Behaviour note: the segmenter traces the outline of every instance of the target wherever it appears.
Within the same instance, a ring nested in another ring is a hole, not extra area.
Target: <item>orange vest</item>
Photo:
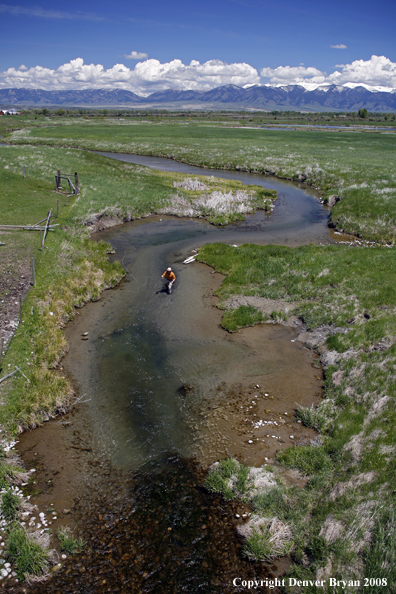
[[[176,278],[175,274],[171,271],[166,270],[162,276],[163,277],[164,277],[169,281],[175,280]]]

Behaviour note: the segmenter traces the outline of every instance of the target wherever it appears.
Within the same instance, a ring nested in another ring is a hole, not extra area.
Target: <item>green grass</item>
[[[8,522],[16,520],[18,516],[18,512],[21,507],[21,498],[9,489],[2,494],[1,499],[1,504],[0,509],[3,516]]]
[[[299,406],[296,411],[296,419],[300,420],[304,426],[312,428],[322,434],[325,430],[330,429],[330,425],[336,415],[334,404],[332,400],[324,400],[318,407],[310,406],[305,407],[303,406]]]
[[[230,500],[239,497],[243,497],[247,489],[247,482],[249,470],[249,467],[242,465],[237,460],[230,458],[219,461],[219,464],[213,467],[208,474],[203,485],[210,491],[216,493],[221,493],[225,499]]]
[[[4,224],[16,224],[35,223],[46,215],[50,207],[55,213],[57,200],[60,199],[62,213],[66,213],[66,221],[70,224],[93,222],[97,216],[110,216],[122,223],[151,213],[201,216],[216,224],[223,224],[243,218],[243,212],[253,212],[258,208],[269,209],[272,200],[276,199],[276,192],[252,185],[248,186],[236,180],[225,180],[218,178],[196,176],[207,188],[202,191],[195,191],[173,186],[174,183],[183,183],[190,176],[153,170],[145,167],[109,159],[89,152],[43,147],[8,147],[0,147],[0,181],[5,191],[0,200],[5,211],[0,220]],[[81,188],[80,197],[68,200],[72,207],[65,210],[65,199],[51,191],[55,186],[55,174],[58,169],[67,173],[78,172]],[[203,197],[214,193],[231,194],[235,197],[241,191],[250,197],[239,200],[249,206],[243,210],[231,200],[229,208],[225,210],[213,204],[213,200],[205,201]],[[23,166],[26,166],[26,179],[23,178]],[[177,194],[180,200],[174,199]]]
[[[245,306],[241,305],[236,309],[226,311],[223,316],[221,324],[223,328],[230,332],[234,332],[241,328],[254,325],[265,321],[265,318],[261,312],[252,306]]]
[[[393,510],[396,487],[396,414],[394,405],[396,397],[396,273],[393,250],[384,247],[306,246],[296,248],[244,245],[236,249],[222,244],[213,244],[201,247],[198,258],[226,276],[217,292],[221,299],[240,294],[277,299],[293,302],[295,314],[300,316],[311,330],[326,326],[333,328],[333,334],[328,336],[320,350],[323,360],[328,350],[332,351],[331,363],[325,369],[325,397],[318,407],[298,407],[296,417],[306,425],[322,432],[322,446],[301,445],[277,452],[277,465],[296,469],[309,480],[303,489],[281,485],[253,499],[252,504],[256,513],[265,518],[277,517],[292,528],[294,547],[291,555],[295,563],[289,575],[301,579],[313,579],[317,571],[331,563],[331,575],[340,579],[361,579],[362,575],[373,577],[381,568],[381,550],[385,550],[382,574],[393,584],[396,546],[393,536]],[[258,558],[266,553],[266,540],[255,534],[249,545],[250,554]]]
[[[76,554],[82,551],[85,545],[85,541],[80,537],[74,537],[70,528],[68,527],[59,527],[57,533],[58,538],[61,551],[68,554]]]
[[[333,467],[332,462],[323,447],[301,446],[299,447],[293,447],[280,451],[277,455],[277,460],[283,465],[287,467],[296,468],[304,475],[316,475],[320,473],[327,472]]]
[[[395,147],[396,138],[392,133],[315,130],[282,131],[257,129],[231,128],[227,126],[189,122],[173,124],[158,122],[129,122],[125,120],[106,120],[100,123],[88,121],[28,130],[24,129],[6,137],[11,143],[77,147],[116,152],[125,152],[167,157],[195,165],[274,174],[281,178],[294,179],[305,179],[310,185],[320,188],[326,200],[330,194],[337,194],[342,198],[331,211],[331,222],[339,228],[374,241],[394,243],[396,236],[396,168]]]
[[[21,527],[16,524],[8,536],[6,554],[16,566],[18,578],[24,580],[30,576],[40,576],[46,573],[49,567],[48,553],[38,542],[34,541],[30,535]]]

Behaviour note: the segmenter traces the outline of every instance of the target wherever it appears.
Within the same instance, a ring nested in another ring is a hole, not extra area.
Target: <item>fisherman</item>
[[[168,289],[171,291],[173,283],[175,282],[176,278],[176,277],[174,273],[171,268],[172,267],[168,267],[166,271],[161,276],[163,279],[164,277],[167,284]]]

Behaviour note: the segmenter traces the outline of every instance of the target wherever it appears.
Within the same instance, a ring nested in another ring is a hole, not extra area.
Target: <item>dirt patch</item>
[[[84,404],[76,406],[72,411],[61,417],[47,422],[39,429],[25,432],[20,435],[17,450],[27,470],[31,472],[32,477],[24,490],[25,495],[31,495],[31,500],[37,506],[39,511],[47,514],[48,510],[53,510],[57,519],[53,523],[52,527],[54,534],[60,525],[66,525],[74,526],[75,522],[73,510],[86,485],[87,480],[94,481],[98,476],[97,467],[101,462],[94,456],[91,443],[91,431],[89,421]]]
[[[241,374],[241,381],[237,383],[220,382],[213,391],[202,402],[202,407],[199,416],[202,420],[194,428],[198,459],[206,465],[210,465],[221,457],[231,456],[250,466],[258,466],[274,463],[276,451],[295,445],[308,444],[318,436],[314,430],[305,427],[294,418],[297,405],[307,406],[319,404],[322,397],[323,374],[318,363],[317,355],[296,342],[297,335],[294,330],[280,326],[264,326],[259,325],[229,336],[229,339],[240,342],[242,346],[255,347],[249,358],[249,366],[257,370],[252,383],[252,377]],[[267,362],[273,356],[273,364],[263,372],[263,361]]]

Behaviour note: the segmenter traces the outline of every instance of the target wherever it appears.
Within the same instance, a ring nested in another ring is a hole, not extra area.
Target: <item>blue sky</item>
[[[370,86],[396,88],[395,2],[380,0],[373,4],[363,0],[306,1],[286,0],[203,0],[198,3],[193,2],[147,0],[143,3],[116,0],[112,2],[96,1],[57,3],[46,0],[34,2],[4,0],[0,5],[0,87],[25,86],[44,88],[71,88],[117,86],[144,94],[162,88],[198,88],[203,90],[227,83],[243,85],[259,83],[285,84],[300,83],[315,85],[323,83],[352,84],[362,83]],[[126,70],[114,69],[116,64],[123,64]],[[125,58],[133,53],[138,59]],[[372,60],[372,55],[383,59]]]

